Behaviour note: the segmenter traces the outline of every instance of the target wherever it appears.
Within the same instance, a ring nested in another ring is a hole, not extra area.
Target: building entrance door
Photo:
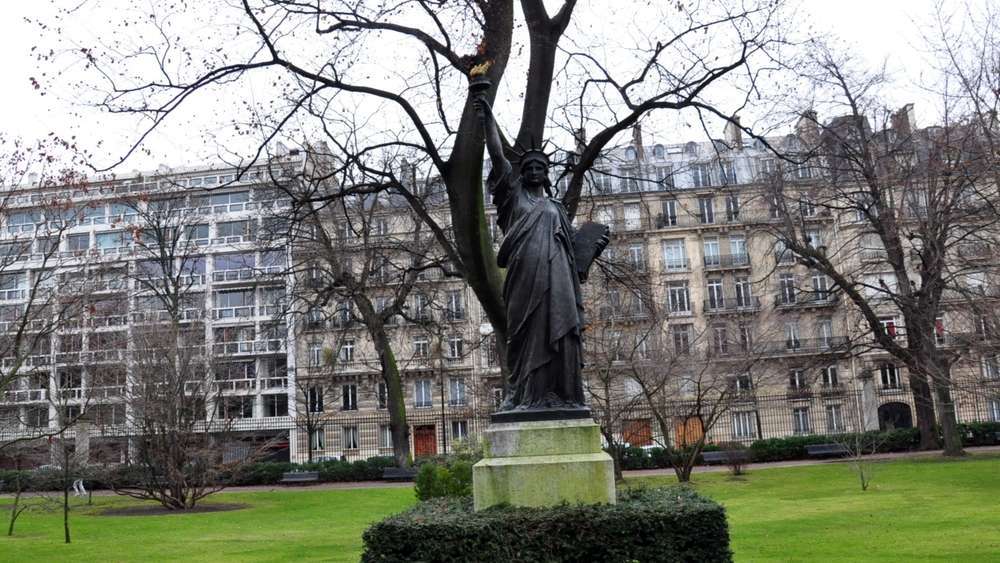
[[[437,454],[436,441],[436,425],[422,425],[414,427],[414,457],[423,457],[432,456]]]

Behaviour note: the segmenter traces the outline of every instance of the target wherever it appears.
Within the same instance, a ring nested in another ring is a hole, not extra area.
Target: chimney
[[[632,143],[635,150],[636,148],[637,160],[641,161],[645,160],[642,135],[641,124],[637,122],[633,127],[632,131],[633,135]]]
[[[738,115],[734,115],[726,124],[724,132],[725,141],[731,149],[742,149],[742,131],[740,125],[740,120]]]
[[[806,146],[811,147],[817,145],[819,138],[819,132],[818,115],[815,110],[805,110],[795,124],[795,133],[803,142]]]
[[[906,138],[912,135],[916,126],[914,112],[914,104],[910,103],[905,105],[893,114],[890,119],[892,128],[896,133],[898,138]]]
[[[586,128],[575,129],[574,132],[575,152],[578,154],[582,154],[587,142],[586,133]]]

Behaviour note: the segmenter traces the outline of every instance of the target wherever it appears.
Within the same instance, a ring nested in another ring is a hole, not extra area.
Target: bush
[[[415,481],[415,492],[418,500],[427,500],[435,498],[452,497],[463,497],[472,495],[472,463],[466,460],[458,459],[446,465],[435,463],[426,463],[421,466]]]
[[[967,423],[959,424],[959,428],[962,438],[964,446],[977,446],[1000,445],[1000,433],[1000,422],[981,422],[977,423]]]
[[[838,435],[809,435],[767,439],[754,441],[749,448],[753,463],[805,459],[809,457],[805,446],[810,445],[832,443],[853,444],[857,439],[857,434],[842,434]],[[908,428],[879,432],[867,432],[862,435],[861,442],[868,448],[874,446],[877,453],[908,451],[917,449],[919,442],[919,429]]]
[[[593,561],[611,562],[708,561],[730,561],[729,536],[724,510],[721,506],[696,494],[687,488],[664,488],[621,493],[617,505],[564,505],[547,508],[497,507],[474,513],[471,499],[437,499],[422,503],[409,511],[374,524],[364,534],[363,562],[404,562],[415,561],[438,562],[560,562]]]

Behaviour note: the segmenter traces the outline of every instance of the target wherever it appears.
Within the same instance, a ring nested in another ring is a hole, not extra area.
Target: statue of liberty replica
[[[501,139],[492,111],[482,92],[491,87],[484,77],[473,77],[471,87],[474,103],[482,121],[492,169],[486,182],[497,210],[497,222],[505,236],[497,257],[499,267],[507,269],[503,289],[508,324],[507,365],[510,374],[501,411],[493,415],[486,439],[490,442],[488,457],[477,464],[474,471],[475,506],[477,510],[498,504],[541,506],[563,503],[611,503],[615,501],[612,459],[601,449],[600,433],[585,403],[582,380],[584,315],[580,284],[586,280],[588,269],[608,244],[608,226],[588,222],[575,231],[562,204],[549,194],[549,158],[540,146],[519,147],[517,169],[504,155]]]

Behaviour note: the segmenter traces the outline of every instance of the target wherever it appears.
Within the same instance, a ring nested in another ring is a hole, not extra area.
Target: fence
[[[656,408],[666,421],[667,429],[663,429],[646,403],[612,407],[592,405],[595,420],[619,442],[637,446],[685,445],[705,435],[709,443],[738,442],[748,446],[754,440],[810,434],[834,434],[859,431],[874,428],[885,429],[911,427],[916,424],[912,396],[906,388],[874,388],[866,403],[861,387],[821,387],[782,394],[740,393],[719,404],[699,407],[692,401],[677,400],[660,403]],[[303,429],[299,429],[299,452],[294,461],[304,461],[308,456],[308,445],[313,445],[313,459],[330,458],[362,459],[380,455],[392,455],[388,413],[341,416],[324,421],[322,436],[309,439]],[[406,414],[410,428],[411,453],[417,457],[451,453],[458,441],[478,439],[489,425],[489,413],[475,410],[411,411]],[[959,422],[1000,422],[1000,387],[979,386],[956,391],[955,402]],[[720,413],[713,423],[709,416],[712,407]]]

